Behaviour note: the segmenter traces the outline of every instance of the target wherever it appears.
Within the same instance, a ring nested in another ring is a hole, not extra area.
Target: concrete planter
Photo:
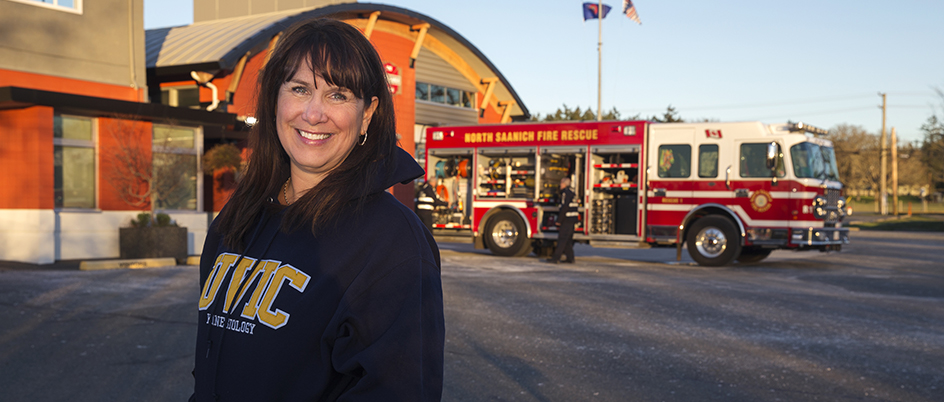
[[[175,258],[178,264],[185,264],[187,259],[187,228],[174,226],[160,227],[119,228],[120,259],[153,258],[171,257]]]

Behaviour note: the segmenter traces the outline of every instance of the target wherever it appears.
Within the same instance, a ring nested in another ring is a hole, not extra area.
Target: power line
[[[914,92],[908,91],[906,92],[888,92],[889,95],[900,96],[935,96],[935,93],[933,91],[925,92]]]
[[[775,116],[756,118],[756,120],[770,120],[784,118],[786,115],[787,118],[794,117],[799,115],[806,116],[812,116],[837,113],[850,112],[870,111],[874,110],[874,107],[871,106],[867,107],[863,107],[844,109],[829,110],[813,112],[801,112],[789,113],[790,117],[785,114],[780,114]]]
[[[796,100],[778,102],[762,103],[736,104],[713,106],[693,107],[685,107],[679,106],[678,109],[691,110],[708,110],[731,109],[754,108],[792,105],[818,103],[830,102],[843,100],[871,98],[875,96],[871,94],[864,94],[862,95],[854,95],[839,97],[820,98]]]
[[[934,108],[935,106],[930,104],[926,105],[897,105],[891,104],[887,107],[892,108],[896,108],[900,109],[901,108],[916,109],[921,108],[919,109]]]
[[[756,103],[730,104],[725,105],[693,107],[679,106],[674,106],[677,111],[687,114],[693,112],[738,109],[751,109],[771,107],[777,107],[797,105],[805,105],[830,102],[864,99],[872,99],[875,94],[859,94],[836,97],[813,98],[807,99],[798,99],[778,102]],[[921,96],[925,97],[935,95],[930,92],[893,92],[889,94],[897,96]],[[911,104],[903,105],[897,105],[889,103],[888,107],[897,109],[918,108],[925,108],[932,105],[915,105]],[[665,108],[646,108],[634,110],[638,113],[644,114],[664,112]],[[874,105],[857,109],[847,109],[837,110],[833,112],[856,111],[874,107]],[[830,112],[815,112],[817,114],[832,113]]]

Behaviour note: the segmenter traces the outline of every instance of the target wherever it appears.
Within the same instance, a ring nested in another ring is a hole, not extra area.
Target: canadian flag
[[[705,130],[706,136],[706,138],[710,138],[721,139],[722,137],[721,130],[715,130],[707,129]]]

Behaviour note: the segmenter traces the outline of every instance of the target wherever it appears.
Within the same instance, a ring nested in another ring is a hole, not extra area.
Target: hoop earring
[[[367,137],[367,132],[365,131],[362,136],[362,139],[359,145],[362,146],[366,143]]]

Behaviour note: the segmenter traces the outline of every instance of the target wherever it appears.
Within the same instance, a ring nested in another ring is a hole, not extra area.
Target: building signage
[[[391,93],[395,95],[401,93],[402,79],[400,71],[398,67],[392,63],[387,62],[383,64],[387,79],[388,87]]]

